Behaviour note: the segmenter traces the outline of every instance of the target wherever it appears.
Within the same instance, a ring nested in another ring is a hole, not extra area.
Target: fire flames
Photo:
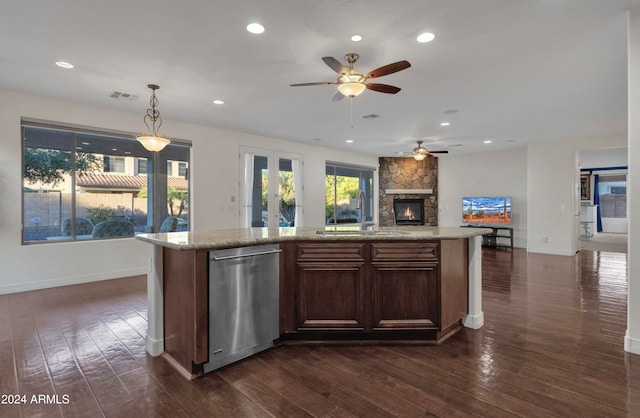
[[[414,220],[415,218],[414,214],[409,205],[405,209],[403,214],[405,218],[410,220]]]

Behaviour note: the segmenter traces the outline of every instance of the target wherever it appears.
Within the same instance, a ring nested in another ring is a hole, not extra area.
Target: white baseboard
[[[140,269],[133,269],[105,272],[92,275],[83,275],[36,281],[0,286],[0,295],[28,291],[78,284],[100,281],[147,274],[146,268]]]
[[[624,345],[624,350],[630,353],[640,355],[640,339],[635,339],[631,337],[628,333],[628,329],[625,334]]]
[[[463,325],[468,328],[477,329],[481,328],[484,324],[484,314],[485,313],[481,312],[479,314],[473,315],[465,315],[462,320]]]
[[[573,256],[577,253],[576,252],[572,252],[568,250],[563,250],[544,248],[527,248],[527,252],[534,253],[546,254],[551,255],[572,256]]]
[[[161,355],[164,351],[164,341],[162,340],[155,340],[148,336],[146,338],[146,348],[148,353],[152,356],[157,356]]]

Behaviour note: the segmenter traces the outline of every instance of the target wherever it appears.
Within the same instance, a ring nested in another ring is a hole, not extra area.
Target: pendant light
[[[153,152],[158,152],[171,142],[169,138],[157,134],[157,131],[162,124],[162,119],[160,118],[160,114],[156,107],[159,103],[155,93],[159,86],[154,84],[150,84],[146,86],[152,90],[152,94],[150,98],[150,107],[143,119],[147,128],[152,131],[150,134],[137,136],[136,138],[143,146],[146,150]],[[151,127],[149,124],[151,121]]]

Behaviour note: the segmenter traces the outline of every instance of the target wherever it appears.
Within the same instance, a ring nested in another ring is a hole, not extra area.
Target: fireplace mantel
[[[388,194],[433,194],[433,189],[385,189],[385,193]]]

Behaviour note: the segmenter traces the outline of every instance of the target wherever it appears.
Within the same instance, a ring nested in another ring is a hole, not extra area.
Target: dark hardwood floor
[[[465,329],[438,346],[422,345],[281,346],[191,381],[182,378],[163,357],[150,357],[145,352],[146,314],[146,288],[144,276],[0,296],[0,375],[0,417],[302,417],[414,417],[425,416],[452,417],[640,417],[640,357],[623,352],[623,338],[626,326],[626,254],[584,251],[572,257],[529,254],[521,250],[483,250],[485,326],[479,330]]]

